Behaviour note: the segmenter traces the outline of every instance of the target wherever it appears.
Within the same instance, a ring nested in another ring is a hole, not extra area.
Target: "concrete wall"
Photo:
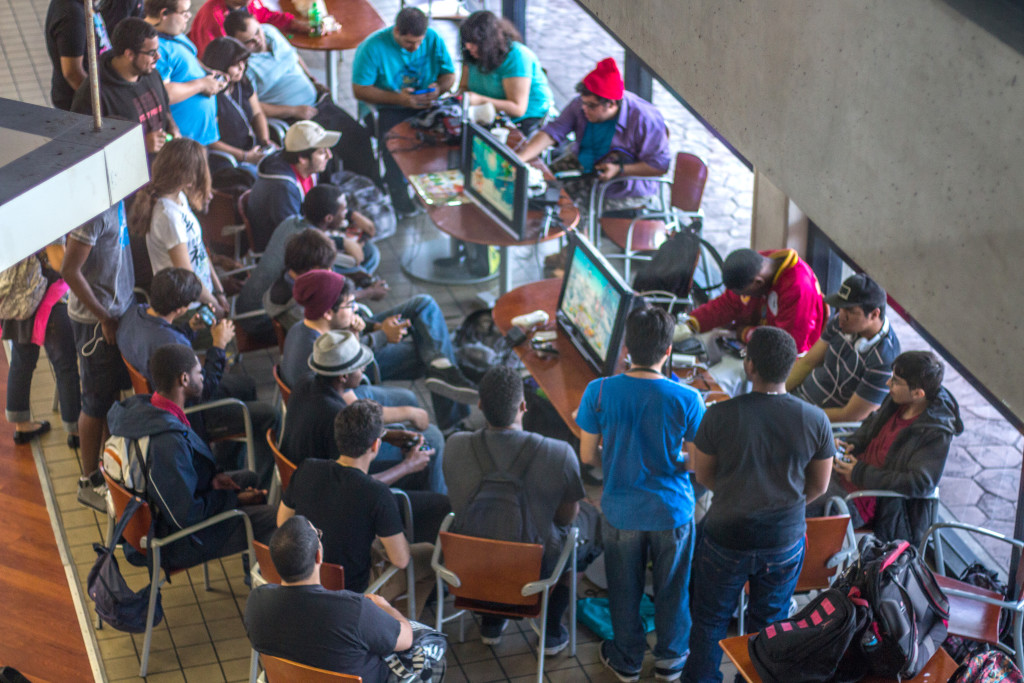
[[[657,72],[785,194],[792,198],[837,244],[871,274],[956,357],[1018,416],[1024,416],[1024,382],[1017,368],[1024,363],[1024,287],[1017,273],[1024,265],[1024,57],[937,0],[579,0]]]

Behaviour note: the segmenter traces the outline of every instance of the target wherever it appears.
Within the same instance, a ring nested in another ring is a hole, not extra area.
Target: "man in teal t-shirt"
[[[427,108],[442,94],[448,92],[454,83],[455,75],[452,59],[441,37],[427,26],[428,19],[420,9],[410,7],[399,11],[394,26],[382,29],[369,36],[357,49],[353,63],[353,93],[357,100],[377,106],[379,133],[382,137],[395,125]],[[385,180],[391,192],[394,208],[401,213],[412,213],[415,209],[408,195],[404,176],[392,157],[381,144],[385,165]]]

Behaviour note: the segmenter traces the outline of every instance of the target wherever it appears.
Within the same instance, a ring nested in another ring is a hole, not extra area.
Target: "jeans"
[[[334,157],[340,164],[342,169],[367,177],[379,186],[380,182],[378,164],[373,154],[372,145],[372,132],[362,125],[346,111],[337,105],[330,96],[324,96],[316,105],[317,113],[312,120],[327,129],[341,132],[341,138],[332,150]],[[334,164],[328,166],[328,172],[320,177],[329,177],[333,171]]]
[[[384,162],[385,173],[384,180],[391,195],[394,208],[400,212],[407,212],[414,206],[409,198],[404,175],[391,154],[387,151],[385,139],[387,133],[395,126],[409,118],[417,116],[423,111],[409,108],[380,106],[377,110],[378,128],[380,137],[379,146],[380,152]]]
[[[805,548],[804,537],[786,547],[758,550],[731,550],[717,544],[704,534],[695,559],[694,584],[696,588],[693,605],[693,629],[690,641],[691,652],[682,679],[688,683],[723,681],[719,670],[722,654],[718,641],[726,637],[729,621],[737,606],[744,583],[750,582],[747,630],[755,633],[770,623],[788,617],[788,609],[802,566]]]
[[[76,434],[81,402],[77,356],[73,334],[65,303],[57,303],[51,310],[45,331],[44,344],[48,358],[55,371],[62,423],[69,433]],[[6,418],[10,423],[31,421],[30,398],[31,381],[39,358],[39,346],[31,343],[11,342],[11,360],[8,377]]]
[[[440,308],[430,295],[420,294],[395,307],[373,316],[371,320],[378,323],[394,315],[399,315],[411,322],[410,333],[405,341],[394,344],[389,343],[375,352],[375,358],[380,370],[382,380],[411,380],[423,377],[431,361],[439,357],[444,357],[457,366],[447,324]],[[439,425],[443,428],[451,426],[469,414],[469,407],[432,393],[434,413]]]
[[[687,657],[691,624],[688,589],[693,548],[694,526],[692,520],[678,528],[662,531],[618,530],[604,517],[602,528],[611,617],[615,638],[604,648],[610,663],[617,671],[638,673],[641,669],[647,643],[638,609],[644,590],[646,568],[649,561],[653,564],[653,581],[657,642],[653,652],[659,668],[678,669]]]
[[[443,473],[443,460],[444,438],[439,429],[434,425],[430,425],[423,431],[424,445],[436,451],[426,468],[417,472],[405,476],[393,483],[393,487],[405,490],[418,490],[429,491],[442,494],[447,494],[447,488]],[[370,465],[369,474],[376,474],[402,462],[405,453],[399,448],[391,444],[383,443],[379,451],[378,455]]]

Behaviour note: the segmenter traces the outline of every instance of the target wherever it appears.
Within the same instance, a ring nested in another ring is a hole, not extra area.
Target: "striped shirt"
[[[888,393],[887,382],[891,375],[893,361],[900,354],[900,344],[894,330],[890,327],[880,340],[863,353],[857,351],[855,344],[858,338],[841,332],[837,313],[829,320],[821,337],[828,345],[823,363],[812,370],[793,394],[815,405],[825,408],[841,407],[846,405],[854,394],[875,405],[880,405]]]

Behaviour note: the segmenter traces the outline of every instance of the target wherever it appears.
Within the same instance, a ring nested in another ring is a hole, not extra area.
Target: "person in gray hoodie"
[[[149,438],[146,460],[148,473],[146,498],[155,511],[155,530],[158,537],[173,533],[227,510],[240,508],[249,516],[256,540],[267,542],[276,525],[275,511],[266,504],[266,491],[254,489],[258,476],[250,471],[220,472],[209,447],[191,428],[184,410],[186,400],[200,397],[203,387],[202,367],[191,348],[181,344],[169,344],[156,349],[149,362],[156,391],[153,395],[136,395],[113,405],[107,415],[111,434],[132,439]],[[210,559],[240,552],[247,547],[243,523],[222,523],[201,530],[164,548],[161,563],[167,569],[191,567]]]

